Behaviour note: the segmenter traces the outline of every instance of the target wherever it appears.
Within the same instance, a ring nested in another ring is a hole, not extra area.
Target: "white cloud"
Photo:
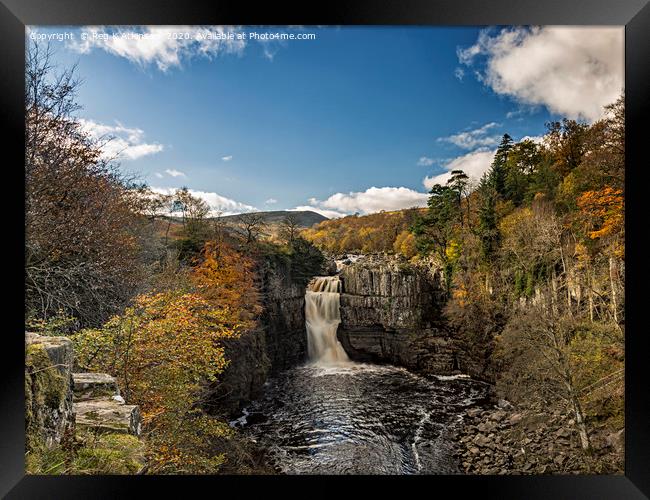
[[[604,106],[616,100],[624,88],[624,31],[622,27],[585,27],[546,26],[529,28],[506,28],[494,35],[488,30],[482,31],[476,43],[472,47],[457,50],[460,62],[469,66],[473,65],[478,57],[485,57],[485,68],[478,75],[480,80],[496,93],[510,96],[520,103],[527,105],[544,105],[552,112],[572,118],[594,121],[604,116]]]
[[[234,32],[233,28],[218,26],[163,26],[123,27],[97,27],[89,26],[81,29],[80,38],[67,43],[70,48],[80,53],[85,54],[96,48],[117,56],[125,58],[131,62],[143,67],[153,64],[160,70],[164,72],[173,67],[181,67],[183,60],[188,60],[194,57],[203,57],[211,59],[222,54],[241,54],[246,46],[246,41],[235,36],[232,40],[226,37],[229,32]],[[182,35],[177,35],[188,33],[188,38]]]
[[[526,135],[528,136],[524,136],[518,141],[520,142],[526,140],[527,140],[531,141],[540,145],[544,144],[545,138],[544,136],[530,136]]]
[[[444,185],[451,176],[451,171],[456,170],[461,170],[467,174],[474,181],[478,180],[490,167],[496,151],[490,150],[477,150],[456,158],[445,164],[444,168],[447,172],[433,176],[423,178],[423,185],[429,190],[436,184]]]
[[[242,203],[220,195],[214,192],[208,192],[189,189],[190,194],[205,201],[210,206],[212,216],[219,214],[224,215],[232,215],[247,212],[257,211],[256,207]],[[169,195],[176,192],[176,188],[171,188],[151,187],[151,190],[156,193]]]
[[[179,171],[175,169],[166,169],[165,172],[166,173],[170,176],[173,177],[186,177],[186,174],[183,172]]]
[[[220,159],[223,159],[221,160],[227,162],[231,160],[232,160],[233,156],[231,155],[227,155],[229,156],[224,156]]]
[[[129,128],[116,121],[116,125],[107,125],[86,119],[78,119],[82,129],[91,137],[99,141],[104,157],[109,159],[130,160],[134,160],[142,157],[160,152],[164,149],[163,145],[156,143],[148,143],[144,142],[144,134],[143,130],[136,128]]]
[[[163,174],[162,174],[159,172],[155,172],[154,175],[158,178],[162,178],[164,177]]]
[[[435,159],[424,156],[418,160],[417,165],[422,166],[429,166],[433,165],[436,161]]]
[[[316,206],[308,205],[298,206],[288,210],[291,211],[312,211],[320,214],[330,219],[344,217],[350,214],[343,213],[333,210],[329,210],[321,208]]]
[[[113,26],[88,26],[81,28],[78,38],[67,42],[67,47],[84,55],[95,49],[103,50],[113,55],[124,58],[141,67],[152,65],[165,72],[172,68],[182,67],[184,62],[200,57],[212,60],[224,54],[242,55],[248,46],[246,29],[235,26],[131,26],[127,27]],[[288,45],[284,39],[250,38],[262,48],[263,57],[272,62],[279,49]],[[298,27],[289,27],[283,30],[274,29],[273,33],[285,33]]]
[[[454,70],[454,76],[460,81],[462,81],[464,76],[465,72],[462,68],[458,67]]]
[[[499,126],[499,124],[495,122],[490,122],[476,129],[457,133],[447,137],[438,138],[438,142],[448,142],[464,149],[474,149],[495,146],[500,142],[501,136],[497,134],[495,135],[487,135],[494,128]]]
[[[265,201],[265,204],[276,204],[277,202],[277,200],[273,198],[270,198]]]
[[[420,207],[425,206],[428,198],[427,193],[421,193],[405,187],[371,187],[362,192],[336,193],[322,201],[313,198],[309,199],[310,206],[318,208],[322,212],[332,210],[341,215],[356,213],[366,214],[379,212],[383,210],[389,211],[410,208],[416,206]]]

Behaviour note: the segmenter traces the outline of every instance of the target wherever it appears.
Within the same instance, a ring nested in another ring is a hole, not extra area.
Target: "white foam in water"
[[[242,409],[242,416],[235,420],[229,422],[230,427],[239,427],[243,426],[247,424],[247,418],[250,414],[246,409]]]
[[[466,379],[470,379],[470,376],[466,374],[459,374],[455,375],[451,375],[449,376],[441,375],[435,375],[436,378],[440,380],[451,380]]]

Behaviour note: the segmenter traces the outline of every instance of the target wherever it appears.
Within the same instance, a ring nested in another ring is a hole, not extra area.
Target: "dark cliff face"
[[[283,370],[301,363],[306,359],[307,351],[307,336],[305,326],[304,308],[306,287],[293,283],[287,283],[269,290],[265,303],[264,312],[261,319],[265,335],[267,352],[270,362],[270,374],[274,375]]]
[[[442,311],[446,302],[442,273],[433,264],[413,265],[397,257],[387,256],[366,258],[343,268],[340,274],[342,284],[341,305],[341,323],[337,335],[348,355],[354,360],[394,364],[424,374],[446,375],[462,373],[493,383],[494,373],[488,362],[476,354],[446,322]]]
[[[264,385],[268,377],[302,362],[306,359],[307,343],[304,316],[304,304],[305,286],[291,282],[286,275],[276,272],[268,272],[263,275],[260,285],[263,298],[263,311],[258,322],[258,327],[244,333],[238,338],[224,342],[226,358],[230,361],[229,365],[219,378],[219,381],[210,387],[207,406],[210,412],[234,416],[252,400],[260,396]]]
[[[338,333],[338,337],[351,358],[360,361],[385,362],[402,366],[418,372],[432,374],[450,374],[460,370],[457,347],[442,321],[441,309],[444,304],[444,295],[439,272],[411,265],[393,258],[364,260],[345,267],[341,272],[342,289],[341,300],[341,323]]]

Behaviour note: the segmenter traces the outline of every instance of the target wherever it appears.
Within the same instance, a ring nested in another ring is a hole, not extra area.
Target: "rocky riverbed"
[[[616,473],[622,471],[624,431],[609,433],[603,430],[594,429],[591,434],[592,450],[587,453],[583,452],[573,420],[561,408],[549,409],[516,409],[502,401],[498,406],[488,409],[477,408],[469,410],[465,416],[463,424],[454,434],[458,444],[456,452],[462,471],[467,474],[590,474]]]

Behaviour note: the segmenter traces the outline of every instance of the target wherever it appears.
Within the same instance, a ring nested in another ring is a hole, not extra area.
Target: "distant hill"
[[[290,215],[294,216],[299,227],[308,228],[316,224],[330,219],[313,211],[266,211],[264,212],[253,212],[262,216],[265,223],[269,225],[278,224],[286,217]],[[235,223],[239,221],[240,215],[221,216],[222,220]]]

